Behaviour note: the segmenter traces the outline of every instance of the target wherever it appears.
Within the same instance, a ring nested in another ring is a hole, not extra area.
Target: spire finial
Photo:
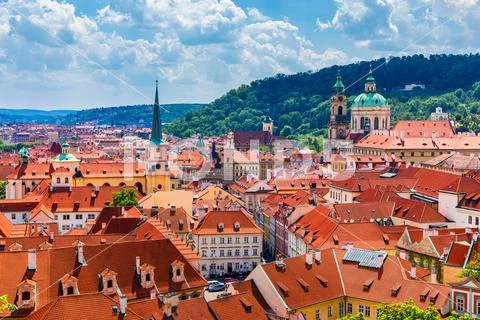
[[[370,62],[369,69],[369,73],[371,76],[372,72],[372,65]]]

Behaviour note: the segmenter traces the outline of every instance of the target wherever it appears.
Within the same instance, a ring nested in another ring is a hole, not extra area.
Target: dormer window
[[[233,228],[234,226],[234,231],[236,232],[240,231],[240,224],[239,222],[235,222]]]
[[[15,252],[16,251],[22,251],[23,247],[22,245],[16,242],[14,243],[13,244],[9,246],[9,251]]]
[[[108,295],[115,294],[117,289],[117,278],[116,280],[117,273],[107,268],[101,273],[100,272],[101,281],[100,286],[101,284],[101,288],[100,288],[103,293]]]
[[[223,222],[219,222],[217,225],[217,229],[219,232],[223,232],[224,228],[224,224]]]
[[[146,289],[152,288],[155,284],[154,279],[154,273],[155,267],[149,264],[143,264],[140,268],[140,278],[141,286]]]
[[[185,281],[184,269],[185,265],[182,261],[178,260],[174,260],[171,265],[172,275],[172,281],[176,283]]]
[[[32,280],[28,279],[23,281],[17,286],[17,302],[16,304],[18,308],[33,308],[35,307],[36,293],[36,282]]]
[[[60,280],[60,281],[62,287],[62,291],[64,296],[71,295],[77,295],[79,294],[78,285],[78,279],[75,277],[69,274],[65,274]]]

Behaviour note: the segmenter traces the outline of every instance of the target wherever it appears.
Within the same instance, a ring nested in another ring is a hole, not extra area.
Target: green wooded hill
[[[62,119],[61,123],[65,125],[72,125],[90,123],[100,125],[132,125],[145,126],[147,127],[151,125],[153,109],[153,105],[132,105],[134,106],[103,107],[81,110],[67,116]],[[161,106],[162,121],[168,123],[188,112],[193,112],[207,105],[203,104],[167,104]]]
[[[468,116],[479,112],[480,82],[480,54],[470,54],[468,55],[433,55],[429,57],[418,55],[360,62],[343,66],[333,66],[314,72],[306,72],[290,75],[279,74],[273,77],[255,81],[232,90],[205,107],[194,111],[190,111],[167,126],[167,131],[172,134],[183,137],[199,132],[207,136],[223,134],[230,130],[259,130],[263,116],[267,115],[274,120],[275,133],[285,135],[325,135],[329,117],[329,99],[337,72],[340,70],[350,103],[356,95],[363,91],[364,80],[371,64],[373,69],[381,65],[373,74],[376,80],[378,91],[384,95],[392,107],[393,121],[400,119],[427,119],[437,106],[441,106],[444,111],[452,113],[458,122],[461,130],[480,130],[478,118]],[[426,89],[407,92],[400,90],[407,84],[425,84]]]

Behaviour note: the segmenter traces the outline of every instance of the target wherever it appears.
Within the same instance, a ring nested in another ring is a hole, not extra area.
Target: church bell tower
[[[328,138],[336,140],[339,139],[341,140],[346,139],[348,127],[349,122],[347,118],[347,98],[345,94],[345,90],[340,73],[338,73],[335,84],[333,87],[333,94],[330,100],[330,118],[328,130]]]

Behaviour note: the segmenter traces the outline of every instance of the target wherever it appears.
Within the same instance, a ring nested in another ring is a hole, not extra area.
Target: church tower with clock
[[[335,85],[333,87],[333,94],[330,100],[330,119],[328,129],[328,136],[329,140],[344,140],[347,136],[349,120],[347,118],[347,98],[345,94],[345,90],[340,73],[338,73]]]

